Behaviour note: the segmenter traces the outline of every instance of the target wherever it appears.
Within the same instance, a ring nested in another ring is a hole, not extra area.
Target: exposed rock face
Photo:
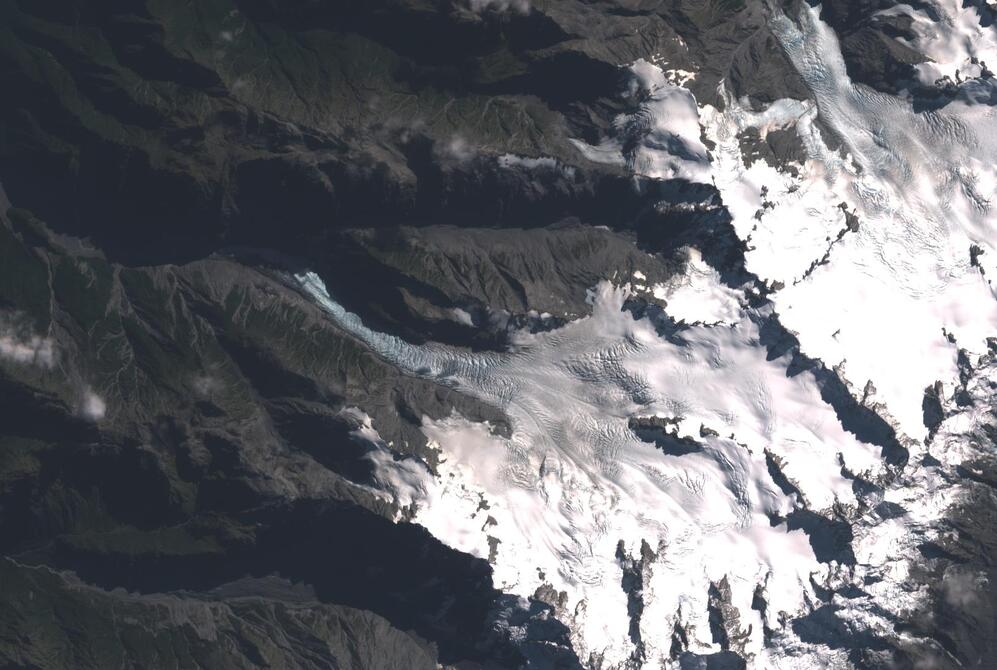
[[[26,567],[6,558],[0,566],[0,578],[9,607],[3,610],[4,633],[16,635],[18,640],[6,638],[5,660],[26,667],[61,667],[85,664],[94,667],[128,666],[159,667],[177,666],[256,667],[267,664],[319,669],[331,662],[341,667],[387,667],[436,668],[434,649],[414,635],[402,633],[373,613],[340,606],[309,603],[308,594],[297,594],[303,602],[294,602],[294,587],[274,582],[273,597],[187,598],[171,595],[137,595],[104,591],[41,567]]]
[[[711,584],[709,596],[709,604],[711,631],[715,643],[720,644],[722,651],[732,651],[744,656],[744,641],[751,631],[742,631],[740,627],[739,614],[737,610],[731,603],[731,594],[729,580],[725,577],[715,584]]]

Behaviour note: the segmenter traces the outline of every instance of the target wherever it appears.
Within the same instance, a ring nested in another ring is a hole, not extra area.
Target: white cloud
[[[497,158],[498,165],[505,169],[521,169],[529,171],[560,171],[566,176],[570,178],[574,177],[575,171],[573,167],[562,165],[559,161],[554,158],[545,156],[537,157],[529,157],[514,155],[516,154],[506,153]]]
[[[452,308],[452,313],[455,320],[462,324],[470,327],[474,327],[474,323],[473,318],[470,313],[465,310],[458,307]]]
[[[511,11],[521,14],[527,14],[530,10],[530,5],[529,0],[469,0],[469,6],[472,11],[479,13],[488,10],[492,10],[500,12]]]
[[[956,569],[950,569],[943,577],[942,586],[945,596],[946,602],[952,606],[962,609],[968,609],[976,604],[979,600],[980,594],[988,589],[989,582],[984,574],[978,575]]]
[[[702,142],[697,102],[691,92],[673,83],[656,64],[640,59],[628,68],[633,76],[630,83],[632,96],[644,91],[645,95],[638,111],[632,114],[620,114],[614,120],[614,133],[604,138],[596,146],[572,137],[571,141],[587,160],[605,164],[624,165],[635,173],[654,179],[668,179],[679,178],[694,182],[708,183],[712,181],[708,152]]]
[[[471,159],[475,157],[477,153],[474,147],[467,142],[462,136],[454,136],[444,148],[445,155],[458,161],[463,162]]]
[[[36,365],[46,368],[50,368],[54,365],[55,359],[54,344],[51,338],[37,336],[21,337],[9,332],[1,332],[0,337],[0,358],[12,361],[19,364]]]
[[[91,389],[88,388],[84,390],[80,406],[79,412],[82,417],[88,420],[96,422],[104,418],[106,411],[106,404],[104,400]]]

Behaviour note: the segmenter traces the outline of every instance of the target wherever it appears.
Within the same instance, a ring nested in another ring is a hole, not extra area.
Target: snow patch
[[[669,63],[659,52],[651,56],[650,60],[653,64],[661,69],[669,83],[675,86],[683,86],[689,82],[695,80],[697,75],[695,72],[686,70],[679,68],[672,68],[666,67]]]

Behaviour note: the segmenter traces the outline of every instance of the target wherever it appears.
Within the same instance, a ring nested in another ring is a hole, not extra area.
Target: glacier
[[[745,267],[767,291],[764,305],[747,299],[748,286],[727,286],[695,249],[686,249],[685,273],[660,286],[605,281],[591,289],[592,314],[549,332],[515,334],[506,352],[473,352],[433,343],[417,346],[369,328],[335,301],[316,273],[299,273],[295,281],[341,327],[401,370],[452,386],[504,410],[513,428],[509,437],[459,416],[423,421],[422,430],[439,456],[435,469],[409,459],[391,459],[367,417],[363,435],[376,446],[377,490],[444,543],[490,561],[497,588],[525,599],[542,595],[568,629],[582,663],[598,668],[671,667],[676,630],[686,651],[705,654],[720,651],[710,613],[720,602],[727,644],[756,668],[851,667],[845,651],[803,640],[792,624],[818,608],[818,589],[861,588],[865,598],[831,596],[839,615],[856,629],[894,636],[898,645],[924,645],[923,657],[946,652],[892,630],[894,620],[922,608],[926,594],[907,587],[919,543],[938,535],[938,521],[959,498],[961,487],[950,473],[982,446],[967,437],[992,420],[997,299],[989,279],[997,272],[993,208],[997,123],[992,107],[975,103],[973,87],[940,109],[916,111],[912,99],[875,92],[850,81],[833,31],[820,20],[820,8],[804,5],[792,19],[773,8],[770,27],[814,96],[810,101],[780,100],[760,109],[728,96],[724,110],[697,105],[692,95],[649,60],[627,65],[635,85],[651,92],[637,113],[618,118],[620,133],[641,136],[626,155],[619,137],[579,148],[590,160],[620,164],[647,177],[712,182],[721,194],[736,233],[747,245]],[[810,371],[792,370],[791,354],[770,355],[760,332],[764,323],[775,320],[798,338],[800,351],[837,373],[858,401],[890,422],[912,459],[891,467],[877,448],[845,429]],[[808,158],[782,167],[745,159],[738,141],[742,132],[794,129]],[[849,522],[854,561],[819,556],[808,533],[787,523],[800,510]],[[925,51],[936,60],[918,70],[927,82],[975,59],[917,23]],[[942,13],[989,51],[994,31],[967,20],[967,10],[946,3]],[[642,439],[632,428],[634,418],[658,421],[666,441],[682,442],[681,454]],[[936,387],[945,417],[933,435],[923,418],[924,390]],[[630,313],[627,300],[651,295],[664,305],[663,317]],[[641,608],[634,614],[624,570],[639,571]],[[958,390],[979,399],[967,408],[953,401]],[[973,364],[969,379],[959,365],[960,355]],[[901,512],[878,513],[885,501]],[[831,149],[828,132],[841,141]]]

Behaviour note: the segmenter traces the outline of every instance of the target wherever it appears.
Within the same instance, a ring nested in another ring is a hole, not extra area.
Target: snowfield
[[[801,614],[812,596],[811,577],[822,579],[828,568],[816,560],[806,534],[776,521],[804,502],[817,511],[857,502],[842,468],[874,478],[882,467],[877,448],[861,443],[843,429],[809,373],[787,375],[787,357],[768,360],[756,326],[746,312],[735,325],[690,326],[669,339],[659,334],[650,319],[636,319],[621,307],[628,291],[603,282],[593,293],[593,314],[553,332],[519,336],[509,353],[480,356],[439,346],[414,347],[366,328],[330,299],[317,276],[304,274],[298,279],[349,331],[404,370],[436,378],[504,409],[514,429],[509,440],[456,416],[442,421],[423,420],[425,434],[441,451],[437,477],[407,461],[380,460],[379,481],[401,506],[413,505],[414,519],[453,547],[493,561],[496,586],[525,598],[546,586],[565,595],[557,613],[572,628],[574,645],[583,658],[595,653],[613,668],[635,658],[654,668],[667,661],[672,630],[678,625],[687,632],[691,651],[718,651],[710,632],[707,601],[711,585],[727,578],[747,654],[763,655],[763,629],[780,629],[783,616]],[[673,419],[671,438],[695,445],[690,453],[670,454],[639,438],[627,425],[631,416]],[[643,614],[639,619],[640,646],[632,639],[620,555],[637,559],[650,552],[643,564]],[[800,492],[787,494],[773,481],[766,458],[780,463],[782,473]],[[757,591],[769,603],[764,613],[751,608]]]

